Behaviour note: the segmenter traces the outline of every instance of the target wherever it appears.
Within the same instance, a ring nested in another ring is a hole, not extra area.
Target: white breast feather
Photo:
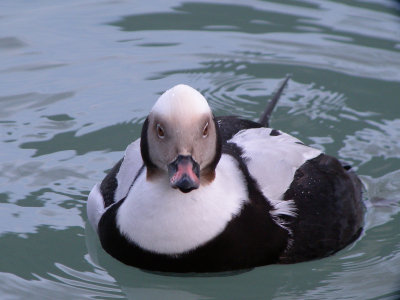
[[[167,179],[161,178],[157,181],[146,181],[145,171],[140,175],[119,210],[117,216],[117,224],[121,232],[129,239],[143,248],[153,252],[174,255],[186,252],[206,243],[223,231],[229,221],[238,214],[247,198],[247,188],[242,174],[238,169],[236,160],[227,155],[223,155],[217,167],[215,180],[209,185],[202,186],[198,189],[186,194],[170,187]]]
[[[293,180],[296,170],[307,161],[320,155],[322,151],[296,143],[301,141],[285,133],[275,136],[270,135],[272,129],[268,128],[256,128],[252,129],[243,130],[236,134],[229,142],[233,142],[243,149],[243,155],[251,175],[256,180],[264,195],[276,209],[270,213],[277,215],[295,215],[295,209],[294,202],[290,200],[283,201],[283,196]]]

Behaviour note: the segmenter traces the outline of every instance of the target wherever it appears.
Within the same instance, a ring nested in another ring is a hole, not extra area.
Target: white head
[[[189,86],[180,84],[166,91],[158,100],[153,107],[142,129],[141,150],[142,156],[147,168],[147,176],[149,181],[156,176],[166,176],[173,188],[178,188],[183,192],[189,192],[202,184],[206,184],[213,180],[215,175],[215,168],[221,156],[221,146],[219,133],[210,108],[205,98],[197,91]]]

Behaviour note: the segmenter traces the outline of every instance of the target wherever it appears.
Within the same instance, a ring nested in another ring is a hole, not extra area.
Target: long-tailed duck
[[[213,272],[243,269],[275,263],[294,263],[327,256],[343,248],[358,237],[362,229],[364,206],[361,199],[361,183],[357,176],[335,158],[305,145],[296,138],[280,131],[266,127],[270,111],[266,110],[259,123],[231,116],[223,117],[214,117],[206,100],[197,90],[182,84],[170,89],[160,96],[143,125],[141,137],[128,146],[123,157],[100,183],[95,185],[89,195],[87,209],[89,221],[98,234],[103,248],[111,255],[126,264],[149,270],[173,272]]]

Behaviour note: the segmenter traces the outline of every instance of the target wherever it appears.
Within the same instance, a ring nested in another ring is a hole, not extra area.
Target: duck
[[[150,271],[180,273],[206,273],[244,270],[266,265],[296,263],[326,257],[344,248],[356,240],[362,232],[365,209],[362,199],[362,183],[352,168],[320,150],[306,145],[295,137],[269,126],[270,114],[289,78],[287,77],[258,122],[234,116],[215,116],[203,95],[189,85],[179,84],[165,91],[155,103],[143,124],[140,138],[129,144],[123,156],[108,173],[100,183],[95,184],[88,196],[87,205],[88,220],[98,235],[102,248],[110,255],[124,264]]]

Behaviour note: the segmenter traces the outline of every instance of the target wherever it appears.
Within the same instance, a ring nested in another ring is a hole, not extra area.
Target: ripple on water
[[[1,96],[0,99],[1,110],[0,111],[0,117],[3,118],[8,117],[15,113],[19,112],[22,110],[36,109],[54,104],[55,102],[63,100],[74,96],[75,92],[63,92],[61,93],[52,94],[30,93],[17,95],[7,96]]]
[[[0,194],[0,246],[2,257],[0,279],[0,294],[21,298],[76,299],[82,298],[233,299],[328,299],[384,297],[399,288],[394,285],[400,263],[398,225],[400,221],[399,125],[397,98],[400,76],[399,61],[398,10],[391,10],[396,1],[357,1],[353,3],[340,1],[249,1],[240,5],[233,3],[189,2],[173,4],[160,0],[135,7],[128,1],[105,1],[94,4],[90,1],[25,4],[9,1],[0,20],[8,35],[0,38],[1,83],[8,88],[0,89],[0,125],[4,138],[1,149],[0,184],[4,187]],[[237,275],[198,278],[163,276],[124,266],[106,254],[101,248],[96,233],[82,232],[86,218],[85,203],[90,187],[104,177],[104,172],[117,161],[128,143],[139,136],[142,121],[159,93],[176,83],[187,82],[203,92],[217,114],[235,114],[255,121],[286,73],[293,73],[293,78],[281,99],[272,124],[326,149],[329,153],[354,162],[367,187],[366,195],[368,208],[365,231],[358,241],[327,259],[286,266],[267,266]],[[87,238],[94,238],[103,269],[88,254]]]
[[[0,38],[0,49],[12,49],[21,48],[27,46],[27,44],[15,37],[2,37],[4,38]]]
[[[263,86],[262,79],[244,75],[235,76],[234,74],[224,73],[212,73],[212,75],[210,74],[207,79],[213,82],[213,85],[208,85],[211,87],[200,90],[204,96],[209,99],[213,109],[221,114],[233,114],[245,118],[250,119],[254,118],[254,109],[258,104],[256,97],[264,93],[268,93],[263,89],[259,87]],[[264,97],[266,98],[271,95],[265,95]],[[241,102],[240,106],[236,105]]]
[[[371,228],[379,226],[391,221],[394,217],[400,213],[400,196],[399,192],[400,188],[400,169],[377,178],[374,178],[370,176],[361,176],[362,180],[366,187],[367,200],[366,202],[368,210],[366,221],[366,227]]]
[[[384,159],[395,158],[400,158],[400,119],[388,120],[383,119],[383,120],[379,122],[371,120],[367,121],[371,128],[365,128],[356,132],[352,135],[347,135],[344,141],[344,147],[339,151],[340,157],[349,158],[360,161],[360,164],[365,164],[378,157],[383,157]]]
[[[18,299],[94,299],[101,297],[103,299],[116,299],[125,298],[120,289],[113,283],[112,279],[108,282],[101,278],[110,278],[105,271],[96,270],[96,273],[92,272],[81,272],[74,270],[64,270],[60,268],[63,271],[67,271],[65,277],[49,273],[48,275],[50,278],[48,279],[36,274],[34,275],[35,279],[28,280],[20,277],[15,274],[0,272],[0,280],[3,284],[1,285],[0,290],[3,295],[18,295]]]

